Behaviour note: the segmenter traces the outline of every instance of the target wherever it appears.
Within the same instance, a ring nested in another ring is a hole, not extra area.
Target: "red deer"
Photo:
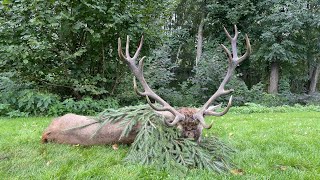
[[[206,116],[221,116],[227,113],[231,106],[232,96],[230,97],[229,102],[225,109],[221,112],[216,112],[215,109],[220,106],[210,106],[218,97],[232,93],[233,89],[226,90],[225,85],[229,82],[236,67],[244,60],[248,57],[251,52],[251,48],[249,39],[247,35],[245,37],[247,50],[243,56],[238,57],[237,50],[237,40],[238,34],[237,27],[234,25],[235,33],[234,37],[231,37],[227,30],[224,28],[226,34],[231,43],[232,52],[222,44],[221,45],[226,53],[228,58],[228,68],[227,73],[220,85],[218,89],[201,108],[197,109],[197,108],[184,107],[177,110],[171,106],[151,89],[148,85],[143,74],[143,62],[145,57],[142,57],[139,61],[137,66],[136,62],[141,50],[143,42],[143,35],[138,48],[133,57],[130,57],[129,50],[129,37],[127,36],[125,55],[122,51],[120,37],[118,40],[118,52],[119,56],[129,67],[134,76],[134,89],[137,94],[146,98],[148,103],[158,114],[162,115],[166,118],[165,123],[168,127],[176,127],[181,130],[181,136],[185,138],[191,138],[200,143],[203,128],[208,129],[212,128],[212,123],[208,125],[203,118]],[[89,117],[72,114],[68,114],[54,120],[46,130],[43,135],[42,140],[44,142],[53,142],[71,144],[91,145],[98,144],[103,144],[122,143],[129,144],[133,142],[136,135],[139,130],[139,125],[136,126],[129,136],[119,139],[123,129],[118,123],[112,124],[106,124],[99,132],[96,136],[92,137],[94,133],[99,125],[93,118]],[[142,92],[138,90],[136,82],[137,78],[143,88]],[[161,106],[151,103],[150,98],[156,101]],[[73,129],[74,127],[87,125],[86,127],[82,128]]]

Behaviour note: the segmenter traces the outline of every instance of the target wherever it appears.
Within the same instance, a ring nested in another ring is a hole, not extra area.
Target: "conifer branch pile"
[[[200,145],[189,139],[179,138],[180,132],[175,128],[169,128],[164,125],[164,118],[158,115],[147,105],[140,105],[121,108],[116,110],[114,109],[108,109],[98,115],[97,120],[101,123],[101,127],[108,122],[117,122],[121,120],[122,124],[126,126],[122,134],[123,136],[127,136],[135,124],[140,123],[142,124],[141,128],[134,142],[131,146],[127,155],[124,161],[131,163],[136,163],[144,165],[152,165],[160,169],[173,170],[180,170],[180,172],[193,168],[212,170],[221,173],[228,171],[233,167],[230,160],[230,155],[233,151],[230,147],[216,137],[204,137]]]

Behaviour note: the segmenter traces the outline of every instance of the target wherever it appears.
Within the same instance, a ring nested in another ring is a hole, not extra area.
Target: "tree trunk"
[[[278,93],[278,89],[279,75],[279,63],[275,62],[272,62],[271,64],[271,68],[270,79],[268,92],[272,94],[274,94]]]
[[[203,30],[204,24],[204,20],[202,17],[200,24],[198,28],[197,43],[197,47],[196,62],[196,66],[197,66],[201,57],[202,53],[203,37]]]
[[[319,76],[320,70],[320,63],[317,64],[317,65],[313,67],[311,76],[310,80],[310,84],[308,94],[312,94],[316,92],[316,89]]]

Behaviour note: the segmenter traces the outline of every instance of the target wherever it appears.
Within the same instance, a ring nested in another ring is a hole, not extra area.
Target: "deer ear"
[[[163,116],[167,119],[170,120],[174,120],[175,117],[171,112],[167,111],[153,111],[157,114]]]

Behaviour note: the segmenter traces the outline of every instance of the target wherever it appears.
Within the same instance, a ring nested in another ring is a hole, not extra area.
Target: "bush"
[[[59,102],[50,107],[50,108],[47,115],[52,116],[57,116],[62,115],[68,113],[74,113],[84,115],[94,115],[97,113],[101,112],[107,108],[117,108],[119,107],[118,103],[119,102],[114,99],[111,98],[103,100],[94,100],[88,97],[76,102],[75,100],[70,98],[65,100],[61,102]]]
[[[313,105],[303,106],[299,104],[296,104],[292,106],[285,105],[273,107],[268,107],[263,105],[252,103],[247,103],[243,106],[238,107],[234,107],[230,109],[230,113],[243,114],[257,113],[261,113],[286,112],[308,112],[313,111],[320,112],[320,106]]]
[[[81,99],[83,100],[76,101],[71,98],[66,99],[62,101],[60,97],[54,94],[49,93],[45,92],[41,92],[33,87],[31,83],[20,82],[17,80],[13,80],[14,73],[8,72],[10,73],[0,73],[0,116],[18,117],[37,116],[56,116],[61,115],[67,113],[76,113],[84,115],[93,115],[102,111],[107,108],[116,108],[119,106],[117,100],[110,98],[98,100],[94,100],[89,97]]]
[[[65,100],[61,102],[56,95],[48,94],[41,93],[33,90],[27,90],[20,92],[14,97],[9,98],[12,101],[6,101],[10,104],[4,104],[0,103],[0,116],[18,117],[37,116],[57,116],[62,115],[68,113],[74,113],[84,115],[94,115],[102,111],[107,108],[118,108],[119,106],[117,100],[110,98],[103,100],[94,100],[91,98],[85,98],[79,101],[74,101],[76,100],[70,98]]]
[[[59,98],[55,95],[47,93],[42,93],[31,89],[27,89],[17,93],[16,99],[16,103],[12,103],[13,108],[20,111],[30,114],[35,115],[46,115],[46,114],[51,106],[59,102]]]
[[[318,105],[319,107],[320,103],[320,93],[315,93],[311,95],[306,94],[296,95],[293,96],[295,101],[294,100],[295,105],[296,103],[304,105]],[[291,95],[290,97],[292,97]]]
[[[1,104],[0,102],[0,115],[6,114],[11,111],[13,110],[10,108],[10,104]]]
[[[0,84],[2,88],[0,90],[0,104],[2,104],[0,107],[0,116],[19,117],[25,117],[31,115],[46,115],[50,107],[51,106],[59,102],[59,97],[55,95],[48,93],[43,93],[36,90],[32,89],[30,83],[22,83],[11,80],[13,73],[5,73],[7,74],[2,73],[0,77]]]
[[[259,99],[255,102],[253,103],[256,103],[264,105],[270,107],[274,106],[287,105],[285,102],[286,102],[284,98],[281,96],[273,94],[269,94],[264,92],[264,93],[261,94],[261,98]]]
[[[318,93],[312,94],[314,95],[300,94],[295,94],[287,92],[288,93],[276,94],[270,94],[263,92],[264,93],[260,93],[260,97],[254,99],[250,99],[246,102],[250,102],[259,104],[270,107],[287,105],[290,106],[294,106],[295,104],[306,105],[320,105],[320,94]]]

